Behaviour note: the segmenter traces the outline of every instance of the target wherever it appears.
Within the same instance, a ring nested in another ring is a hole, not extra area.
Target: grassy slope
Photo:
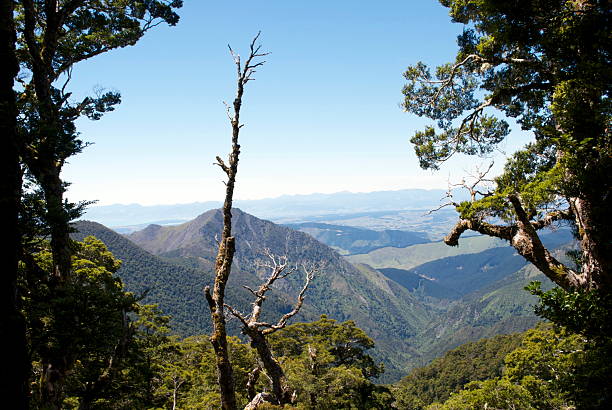
[[[408,270],[428,262],[443,258],[465,254],[478,253],[488,249],[502,246],[504,242],[500,240],[484,236],[478,236],[462,239],[458,247],[452,247],[448,246],[442,242],[436,242],[424,244],[419,244],[403,248],[386,247],[375,250],[365,254],[358,254],[345,257],[352,263],[362,263],[367,264],[375,268],[395,268]]]

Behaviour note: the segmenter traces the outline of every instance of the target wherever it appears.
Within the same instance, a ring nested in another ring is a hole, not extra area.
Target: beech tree
[[[65,200],[64,195],[67,183],[61,178],[62,167],[68,158],[78,153],[87,145],[76,130],[75,121],[83,115],[95,121],[121,101],[117,92],[103,92],[76,102],[68,90],[74,65],[110,50],[135,44],[148,30],[163,22],[174,26],[179,20],[174,10],[183,4],[180,0],[127,1],[119,0],[21,0],[10,4],[16,6],[10,22],[16,25],[16,56],[19,62],[18,86],[16,95],[17,147],[21,168],[32,182],[34,190],[24,194],[41,193],[40,199],[44,205],[37,217],[22,215],[23,219],[38,218],[45,227],[45,234],[49,235],[53,268],[49,272],[48,283],[50,292],[59,294],[71,279],[72,273],[71,259],[75,249],[70,239],[70,221],[79,216],[86,203],[72,204]],[[43,403],[52,408],[59,407],[66,375],[73,364],[72,353],[67,349],[54,349],[52,356],[40,358],[45,363],[43,375]],[[25,260],[33,250],[23,248],[20,257]],[[19,202],[20,189],[15,189],[11,199]],[[36,263],[27,263],[28,267],[36,270]],[[29,209],[21,205],[22,210]]]
[[[515,120],[522,128],[533,132],[535,140],[516,153],[507,161],[503,173],[493,180],[493,189],[483,191],[472,187],[472,201],[451,202],[459,213],[460,220],[444,240],[448,245],[456,246],[463,232],[470,230],[507,240],[523,256],[554,282],[566,290],[596,290],[608,294],[612,291],[612,244],[610,240],[612,196],[610,192],[612,170],[611,107],[609,99],[612,74],[610,55],[610,2],[594,0],[520,0],[509,2],[489,0],[441,0],[441,4],[449,9],[452,20],[465,26],[458,40],[459,51],[454,61],[432,70],[423,63],[409,67],[404,75],[406,79],[404,108],[408,112],[434,120],[435,124],[415,133],[411,140],[423,168],[434,169],[455,154],[486,156],[512,132],[509,123],[493,114],[500,112]],[[541,242],[538,231],[554,224],[566,224],[573,228],[580,247],[578,267],[562,263]]]
[[[122,264],[107,249],[102,242],[91,236],[74,244],[75,253],[72,257],[71,276],[59,293],[50,286],[46,278],[53,269],[51,252],[46,246],[33,255],[38,271],[36,276],[32,275],[27,277],[29,292],[24,297],[24,306],[30,338],[30,352],[33,362],[32,386],[33,390],[32,405],[37,408],[48,408],[54,406],[62,409],[66,396],[78,397],[79,409],[92,409],[93,402],[105,395],[125,367],[125,361],[129,351],[134,350],[133,339],[135,328],[128,316],[138,311],[136,297],[123,289],[123,284],[114,274]],[[48,385],[51,381],[44,377],[49,363],[44,359],[57,356],[58,352],[69,361],[70,371],[62,382],[53,384],[62,390],[54,391],[54,401],[49,403]]]
[[[0,276],[0,336],[10,354],[6,355],[4,367],[11,371],[3,371],[0,381],[0,394],[7,403],[12,403],[15,408],[22,409],[27,407],[27,388],[28,362],[24,321],[20,311],[17,291],[19,246],[21,241],[18,224],[19,204],[21,193],[21,173],[16,123],[16,99],[14,89],[14,81],[19,69],[16,53],[16,33],[14,19],[15,2],[11,0],[1,0],[0,5],[0,215],[2,215],[2,230],[4,243],[0,250],[1,271]]]

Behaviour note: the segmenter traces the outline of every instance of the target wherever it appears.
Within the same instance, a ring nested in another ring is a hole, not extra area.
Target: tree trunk
[[[611,242],[609,238],[610,233],[609,214],[611,208],[604,203],[594,207],[594,201],[581,198],[571,199],[571,206],[575,216],[576,223],[582,256],[581,261],[581,271],[586,279],[586,286],[590,289],[598,287],[603,291],[607,293],[612,293],[612,249]],[[611,202],[607,197],[604,201]]]
[[[258,329],[254,328],[247,328],[245,330],[251,340],[251,347],[255,348],[266,372],[272,383],[272,392],[275,398],[277,404],[281,405],[289,403],[288,393],[286,387],[287,384],[285,375],[283,370],[279,364],[274,358],[266,339],[262,332]]]
[[[21,244],[21,237],[18,224],[18,217],[20,205],[22,176],[18,153],[19,149],[16,127],[16,112],[14,87],[14,80],[19,70],[15,52],[16,33],[13,19],[14,9],[14,0],[0,0],[0,215],[2,215],[2,236],[6,242],[0,249],[0,260],[2,264],[2,271],[0,275],[0,337],[5,343],[5,351],[2,375],[0,381],[0,395],[4,403],[11,403],[11,407],[17,409],[28,409],[28,379],[30,366],[26,346],[25,322],[20,312],[17,284],[19,251]]]
[[[50,290],[52,297],[57,297],[63,293],[64,285],[70,276],[72,247],[69,235],[69,219],[64,208],[64,187],[60,175],[60,169],[52,168],[52,164],[45,164],[43,170],[37,169],[35,174],[44,192],[47,213],[46,218],[51,231],[51,246],[53,265],[53,271],[49,282]],[[41,382],[43,403],[53,409],[60,409],[64,398],[64,384],[68,371],[72,368],[75,358],[71,351],[72,346],[59,346],[59,351],[53,351],[49,357],[43,357],[44,369]]]
[[[69,217],[64,207],[64,186],[60,176],[60,169],[53,167],[46,167],[37,177],[43,190],[47,207],[47,221],[51,229],[51,246],[55,279],[60,283],[66,280],[70,276],[71,266],[71,259],[72,249],[70,235]]]
[[[41,390],[41,396],[40,398],[43,408],[57,410],[61,409],[64,397],[63,385],[63,381],[66,375],[67,371],[63,358],[59,357],[50,360],[44,358],[42,363],[43,367],[40,386]]]

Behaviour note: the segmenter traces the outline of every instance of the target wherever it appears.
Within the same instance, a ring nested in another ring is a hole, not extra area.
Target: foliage
[[[522,386],[511,383],[504,379],[490,379],[480,382],[472,382],[465,386],[465,389],[454,395],[443,404],[434,404],[426,408],[430,410],[476,410],[489,408],[498,409],[521,409],[528,410],[537,409],[532,405],[533,399],[529,391]]]
[[[505,119],[513,118],[522,128],[533,132],[535,140],[509,158],[502,173],[493,180],[484,174],[478,174],[474,185],[464,184],[470,191],[471,201],[452,202],[462,219],[445,240],[448,245],[457,245],[459,238],[467,229],[508,240],[516,250],[562,288],[612,289],[609,233],[610,229],[610,175],[612,171],[612,141],[610,131],[612,108],[609,98],[612,73],[608,48],[610,27],[609,6],[606,2],[594,0],[581,1],[525,0],[502,2],[490,0],[441,0],[455,22],[463,24],[463,32],[458,38],[459,50],[454,61],[432,70],[420,62],[408,68],[404,75],[407,81],[404,90],[406,111],[435,120],[435,125],[415,133],[412,140],[422,168],[438,169],[440,164],[455,154],[487,156],[512,130]],[[559,262],[542,246],[537,231],[557,222],[572,225],[580,242],[583,269],[579,272]],[[495,118],[494,109],[506,118]],[[485,182],[493,183],[487,190]]]
[[[121,265],[99,240],[88,236],[82,243],[77,243],[77,249],[72,261],[73,274],[59,291],[50,293],[48,279],[52,264],[52,257],[48,248],[44,248],[34,256],[39,268],[37,277],[28,274],[24,289],[24,307],[30,346],[33,356],[33,389],[41,389],[37,375],[41,375],[49,364],[45,361],[63,357],[63,352],[68,351],[73,364],[71,375],[67,383],[66,394],[81,397],[99,394],[102,389],[103,379],[111,377],[123,356],[131,334],[129,313],[137,311],[136,299],[132,294],[124,291],[121,281],[113,275]],[[34,399],[41,399],[40,394],[34,394]]]
[[[182,340],[172,340],[164,345],[160,345],[155,348],[156,354],[154,361],[158,371],[153,392],[155,405],[164,408],[217,409],[220,405],[214,353],[208,337],[203,335],[189,337]],[[248,403],[246,386],[249,372],[256,366],[255,353],[248,345],[242,343],[235,337],[228,338],[230,356],[233,366],[236,383],[236,393],[238,405],[244,406]]]
[[[292,389],[296,392],[298,408],[389,408],[391,397],[385,388],[374,384],[371,379],[381,374],[383,370],[382,365],[377,365],[365,351],[374,347],[373,341],[351,321],[339,323],[322,315],[319,321],[308,323],[299,323],[288,326],[270,337],[270,343],[275,355],[282,364]]]
[[[436,359],[429,365],[416,369],[394,386],[395,406],[401,409],[421,409],[436,401],[444,401],[471,381],[478,381],[501,376],[506,355],[518,347],[523,336],[519,334],[502,335],[465,344],[446,353],[443,357]]]
[[[451,395],[443,404],[434,403],[427,409],[478,409],[487,407],[500,408],[542,409],[573,408],[606,408],[610,403],[609,380],[609,364],[602,350],[593,348],[585,337],[548,324],[543,324],[526,332],[519,347],[507,354],[504,360],[505,366],[501,377],[495,377],[482,381],[476,381],[466,384],[463,390]]]
[[[567,290],[557,287],[547,291],[541,290],[541,282],[532,282],[526,289],[541,300],[535,308],[536,313],[540,316],[564,327],[573,332],[582,334],[596,342],[603,343],[612,336],[612,319],[609,315],[612,311],[612,296],[597,290],[585,291],[580,289],[572,290]]]
[[[565,328],[570,332],[581,335],[584,345],[581,360],[576,366],[571,378],[567,383],[572,385],[567,387],[568,395],[576,402],[587,408],[602,406],[606,403],[612,402],[612,390],[609,385],[609,381],[612,374],[612,366],[607,358],[612,354],[612,333],[610,315],[612,308],[612,299],[609,294],[605,293],[600,290],[586,291],[579,289],[567,291],[557,287],[547,291],[542,290],[539,282],[532,282],[526,289],[541,299],[535,309],[537,314]]]

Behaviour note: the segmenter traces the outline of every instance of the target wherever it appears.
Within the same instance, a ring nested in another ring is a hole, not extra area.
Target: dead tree
[[[259,265],[270,270],[270,274],[263,284],[262,283],[256,291],[245,285],[244,287],[255,297],[250,314],[246,316],[230,306],[225,305],[233,316],[237,318],[242,324],[242,333],[249,337],[252,346],[257,352],[262,366],[271,382],[274,404],[282,405],[291,402],[291,393],[288,388],[286,379],[283,369],[273,356],[269,345],[267,341],[266,336],[285,327],[288,320],[299,312],[304,302],[305,293],[318,269],[314,267],[309,267],[304,264],[302,266],[305,276],[305,282],[298,295],[296,303],[293,309],[281,317],[276,324],[261,321],[262,305],[266,298],[266,294],[272,287],[277,280],[285,278],[297,270],[297,267],[288,267],[288,261],[286,256],[276,257],[268,250],[264,251],[269,261]],[[252,373],[256,376],[260,373],[256,368]],[[251,377],[248,382],[253,385]],[[252,401],[255,397],[249,397]]]
[[[259,32],[250,45],[250,53],[243,66],[240,56],[229,47],[237,69],[237,90],[233,105],[233,111],[228,105],[227,110],[232,129],[232,147],[227,164],[217,155],[215,164],[221,168],[227,176],[226,191],[223,209],[223,229],[215,265],[215,278],[212,293],[208,285],[204,291],[210,309],[213,328],[212,334],[210,339],[215,353],[221,397],[221,404],[223,409],[236,409],[235,391],[232,367],[229,358],[227,341],[226,324],[224,313],[224,302],[225,290],[231,271],[231,267],[235,250],[235,240],[231,230],[231,211],[240,151],[238,140],[239,134],[243,124],[240,124],[240,113],[245,85],[251,80],[256,68],[263,65],[266,61],[255,61],[269,53],[260,53],[261,46],[256,44],[259,37]]]

